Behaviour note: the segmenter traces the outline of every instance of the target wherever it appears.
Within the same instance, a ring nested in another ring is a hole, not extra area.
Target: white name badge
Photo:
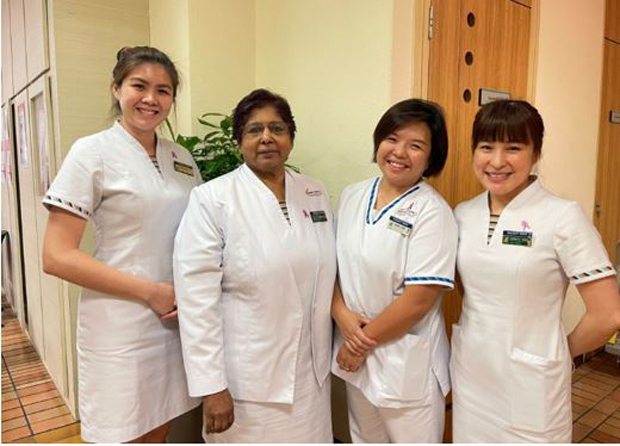
[[[389,229],[399,233],[405,237],[409,235],[413,227],[412,224],[397,217],[391,215],[388,227]]]

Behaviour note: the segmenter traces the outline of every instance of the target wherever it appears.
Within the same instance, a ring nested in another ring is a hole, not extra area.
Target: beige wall
[[[291,159],[303,172],[321,179],[326,185],[333,198],[337,198],[345,185],[374,174],[377,170],[370,162],[372,151],[372,132],[378,119],[391,102],[391,69],[393,2],[370,0],[317,0],[310,2],[299,0],[284,2],[276,0],[264,0],[257,3],[257,85],[270,88],[286,96],[290,101],[299,129]]]
[[[178,118],[177,131],[185,135],[193,134],[202,135],[208,130],[197,121],[198,117],[208,112],[230,113],[237,101],[255,86],[255,19],[254,0],[232,1],[210,0],[150,0],[150,44],[166,52],[177,65],[180,72],[183,84],[177,102],[176,118]]]
[[[540,26],[535,103],[545,121],[546,131],[543,155],[540,165],[540,176],[546,187],[562,197],[577,201],[588,215],[592,215],[594,203],[602,73],[603,51],[604,0],[545,0],[540,2]],[[575,289],[570,287],[563,316],[565,325],[570,332],[584,312],[583,304]]]

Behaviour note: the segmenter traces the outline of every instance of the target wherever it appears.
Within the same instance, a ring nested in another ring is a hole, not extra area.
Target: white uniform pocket
[[[512,383],[509,384],[510,392],[511,423],[514,428],[537,432],[542,432],[554,429],[558,421],[555,415],[563,404],[570,404],[570,399],[566,401],[566,394],[564,390],[565,372],[565,362],[545,358],[527,352],[514,346],[510,354]]]
[[[386,346],[376,353],[381,353],[381,362],[385,365],[383,371],[383,389],[384,397],[404,401],[415,401],[424,399],[428,393],[428,386],[430,367],[430,350],[428,341],[425,337],[406,333],[402,338]]]

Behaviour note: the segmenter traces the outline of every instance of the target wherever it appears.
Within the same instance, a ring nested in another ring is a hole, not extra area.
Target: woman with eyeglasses
[[[286,169],[285,163],[292,149],[296,127],[289,105],[283,97],[259,88],[238,102],[233,114],[233,135],[240,147],[245,163],[234,171],[194,189],[176,237],[174,256],[174,277],[185,362],[190,394],[204,398],[204,435],[206,442],[299,443],[332,443],[329,376],[332,334],[330,306],[336,271],[334,229],[328,194],[319,182]]]

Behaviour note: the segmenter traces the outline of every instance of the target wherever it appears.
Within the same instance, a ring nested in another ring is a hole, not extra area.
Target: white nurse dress
[[[570,442],[572,425],[571,410],[571,360],[566,335],[561,320],[561,312],[568,284],[581,284],[615,274],[596,230],[576,203],[559,198],[546,191],[536,179],[503,210],[491,239],[487,244],[489,217],[488,192],[458,206],[455,213],[459,228],[458,269],[464,288],[463,311],[458,325],[453,327],[451,367],[453,394],[453,438],[455,443],[518,442]]]
[[[157,282],[172,282],[172,254],[175,233],[186,206],[190,190],[202,180],[188,151],[164,139],[158,139],[156,153],[161,175],[157,170],[143,147],[117,121],[112,128],[80,139],[74,144],[43,201],[47,208],[55,206],[69,211],[85,219],[93,219],[96,232],[95,258],[109,266]],[[200,401],[189,397],[183,365],[178,325],[175,321],[163,322],[148,305],[140,301],[115,297],[84,288],[79,302],[77,336],[79,403],[82,438],[87,441],[113,443],[129,441],[142,435],[198,405]]]

